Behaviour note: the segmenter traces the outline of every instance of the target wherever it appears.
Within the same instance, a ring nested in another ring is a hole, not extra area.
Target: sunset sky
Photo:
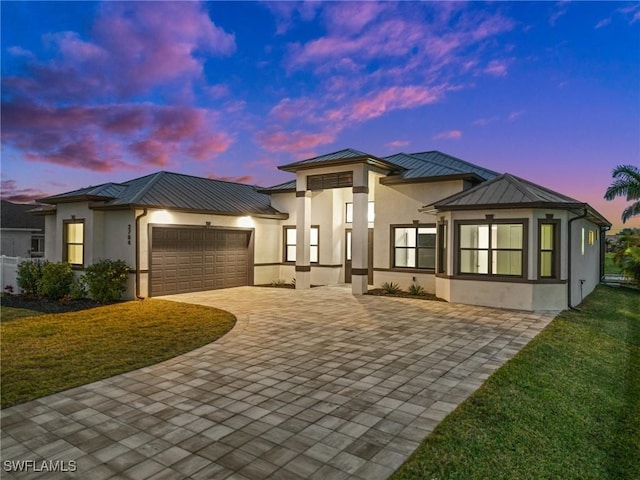
[[[349,147],[380,156],[401,152],[439,150],[499,172],[509,172],[591,204],[618,228],[625,201],[606,202],[602,199],[616,164],[640,165],[640,2],[349,3],[287,2],[2,2],[2,198],[22,202],[90,185],[127,180],[160,170],[219,178],[268,186],[292,178],[275,166]],[[640,226],[638,217],[624,226]]]

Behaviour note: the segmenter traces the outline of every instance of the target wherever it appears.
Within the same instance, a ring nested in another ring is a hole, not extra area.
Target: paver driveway
[[[177,295],[165,298],[215,306],[232,312],[239,318],[235,329],[219,341],[166,362],[4,410],[2,414],[2,442],[3,478],[53,478],[209,479],[324,479],[359,478],[370,480],[386,478],[400,465],[442,418],[482,384],[485,379],[547,325],[555,314],[520,312],[407,299],[366,296],[354,297],[346,287],[324,287],[303,291],[266,288],[244,287],[219,291]],[[5,460],[44,460],[77,461],[76,473],[51,473],[7,474]]]

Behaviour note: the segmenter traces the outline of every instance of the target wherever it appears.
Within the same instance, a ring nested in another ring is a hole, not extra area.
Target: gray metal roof
[[[573,206],[583,206],[582,202],[510,174],[503,174],[493,179],[439,201],[434,204],[438,210],[486,207],[494,207],[502,205],[543,205],[547,204]]]
[[[258,189],[259,192],[268,193],[281,193],[295,191],[296,189],[296,180],[295,179],[288,181],[271,187]]]
[[[38,207],[42,207],[42,205],[36,204],[19,204],[3,200],[1,201],[0,216],[0,227],[3,228],[29,229],[40,230],[44,230],[45,223],[43,217],[35,217],[28,212]]]
[[[241,215],[255,215],[278,216],[284,215],[271,207],[269,195],[259,192],[257,187],[250,185],[192,176],[163,171],[118,184],[105,184],[42,199],[43,202],[52,204],[80,200],[96,200],[96,191],[101,194],[100,200],[105,200],[102,204],[94,206],[100,208],[113,208],[130,206],[149,207]],[[110,192],[110,196],[105,195]]]
[[[474,173],[486,180],[492,179],[499,175],[499,173],[471,163],[438,151],[426,151],[428,152],[412,153],[411,156],[419,158],[431,163],[433,163],[462,171],[468,173]],[[409,174],[419,176],[417,171],[415,172],[406,172]]]
[[[428,159],[422,158],[411,154],[399,153],[383,159],[400,166],[407,169],[397,177],[404,179],[459,175],[471,172],[462,169],[449,166]]]
[[[373,165],[390,170],[396,169],[396,165],[393,164],[373,155],[353,149],[349,148],[342,150],[277,167],[281,170],[293,172],[298,170],[320,166],[326,166],[346,164],[354,162],[366,162]]]

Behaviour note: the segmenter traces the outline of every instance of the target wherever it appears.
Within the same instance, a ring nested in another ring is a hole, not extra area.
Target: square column
[[[353,182],[353,212],[352,235],[352,294],[359,295],[366,293],[368,289],[368,197],[369,190],[368,185],[368,168],[364,165],[359,165],[354,169]]]
[[[296,223],[296,263],[295,267],[296,289],[309,289],[311,284],[310,279],[310,274],[311,270],[310,263],[310,244],[311,222],[311,192],[306,189],[306,175],[298,173],[297,178],[296,205],[297,218]]]

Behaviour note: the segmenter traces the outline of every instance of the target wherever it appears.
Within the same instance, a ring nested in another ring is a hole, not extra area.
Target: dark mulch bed
[[[95,301],[88,299],[71,300],[63,302],[33,297],[29,297],[21,295],[2,295],[0,298],[0,305],[8,307],[27,309],[45,313],[61,313],[84,310],[102,305]]]
[[[254,286],[258,287],[262,287],[279,288],[291,289],[295,289],[295,284],[291,284],[287,283],[288,284],[259,284]],[[320,286],[322,285],[311,285],[311,288],[315,288]]]
[[[367,294],[371,295],[392,297],[407,298],[426,300],[435,301],[446,301],[434,296],[436,295],[426,293],[422,295],[412,295],[407,292],[401,292],[394,294],[388,293],[382,289],[378,288],[379,289],[374,289],[368,290]]]

